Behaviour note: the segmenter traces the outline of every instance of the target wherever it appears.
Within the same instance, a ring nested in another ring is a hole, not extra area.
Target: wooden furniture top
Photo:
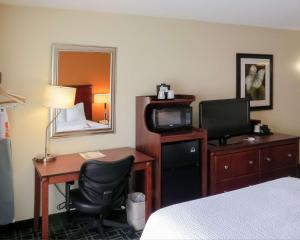
[[[162,99],[164,100],[157,99],[157,96],[137,96],[137,98],[143,98],[145,101],[147,106],[148,105],[168,105],[172,104],[177,105],[190,105],[194,100],[195,102],[195,96],[193,95],[187,95],[177,94],[174,99]]]
[[[79,172],[82,164],[87,160],[82,157],[79,153],[72,154],[58,155],[54,161],[46,163],[40,163],[33,160],[36,169],[40,177],[46,177],[64,174],[75,173]],[[112,149],[100,150],[100,152],[107,156],[100,158],[96,160],[107,161],[116,161],[121,159],[129,155],[133,155],[135,159],[134,162],[135,164],[142,163],[150,161],[154,161],[154,158],[146,155],[132,148],[126,147],[121,148],[116,148]]]
[[[209,144],[208,145],[208,150],[213,153],[216,153],[222,151],[240,150],[241,149],[257,147],[263,147],[264,145],[268,146],[272,143],[276,144],[277,143],[281,143],[281,145],[284,141],[299,140],[299,138],[300,137],[283,134],[275,133],[274,134],[265,136],[260,136],[251,134],[234,137],[232,137],[229,141],[237,142],[237,144],[230,144],[222,146],[216,146]],[[255,141],[249,141],[245,140],[249,137],[255,137]]]
[[[183,131],[185,130],[179,131],[159,133],[156,133],[160,135],[160,142],[163,143],[175,142],[180,141],[184,141],[202,138],[206,138],[206,130],[201,128],[193,128],[190,130]]]

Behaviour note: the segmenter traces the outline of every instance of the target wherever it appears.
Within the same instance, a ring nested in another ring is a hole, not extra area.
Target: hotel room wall
[[[58,78],[61,85],[79,85],[92,84],[92,97],[98,93],[110,93],[110,53],[98,53],[66,52],[61,52],[59,56],[58,67]],[[92,120],[97,122],[104,119],[104,104],[94,103],[92,105]],[[109,117],[109,110],[108,115]]]
[[[162,82],[169,83],[177,93],[196,94],[197,100],[194,104],[194,126],[198,125],[198,102],[204,99],[227,98],[235,97],[235,57],[237,52],[252,53],[274,54],[274,111],[252,112],[252,117],[260,119],[269,124],[273,131],[300,135],[299,112],[300,80],[300,32],[200,22],[195,21],[133,16],[75,11],[34,8],[0,6],[0,61],[4,87],[27,98],[27,102],[10,111],[15,202],[17,220],[33,218],[33,205],[34,171],[31,158],[43,152],[45,127],[48,121],[48,109],[43,107],[43,91],[46,84],[50,82],[51,72],[51,43],[62,43],[117,47],[116,118],[116,132],[112,134],[95,135],[54,139],[50,141],[50,152],[55,153],[65,153],[126,146],[135,146],[135,95],[155,94],[155,86]],[[55,206],[63,200],[51,186],[50,193],[50,213],[56,212]]]

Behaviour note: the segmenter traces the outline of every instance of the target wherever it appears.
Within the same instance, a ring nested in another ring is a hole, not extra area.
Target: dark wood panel
[[[299,142],[299,137],[295,136],[287,135],[286,134],[274,133],[273,135],[265,136],[259,136],[251,134],[249,135],[243,135],[231,138],[232,142],[238,142],[240,143],[236,144],[221,146],[208,145],[211,154],[216,155],[220,154],[221,155],[228,153],[240,152],[243,151],[248,150],[261,149],[265,147],[269,147],[276,146],[285,145],[289,144],[294,143],[294,144]],[[255,141],[249,141],[245,140],[248,136],[255,137]]]
[[[263,182],[273,180],[279,178],[290,176],[293,177],[297,177],[298,173],[297,168],[293,167],[289,167],[291,168],[286,168],[273,171],[267,173],[263,173],[261,177],[261,181]]]
[[[222,156],[215,157],[216,165],[216,177],[217,181],[219,181],[244,175],[254,174],[254,173],[258,172],[259,168],[259,155],[257,151],[247,151],[245,152],[237,153],[233,154],[229,154]]]
[[[259,183],[259,174],[254,174],[256,175],[252,175],[238,178],[230,180],[224,181],[217,183],[215,189],[212,189],[211,195],[212,194],[222,193],[240,188],[247,187]]]
[[[193,95],[185,95],[179,94],[174,96],[176,97],[173,99],[167,99],[163,100],[157,99],[157,96],[141,96],[144,98],[148,98],[149,104],[154,105],[158,105],[162,106],[165,105],[175,105],[173,104],[180,105],[190,105],[194,100],[195,102],[195,96]]]
[[[261,167],[263,171],[270,171],[287,166],[296,166],[297,164],[297,150],[300,146],[297,144],[289,144],[291,145],[275,146],[277,147],[266,148],[261,150]]]
[[[205,129],[193,128],[193,129],[188,131],[184,131],[172,133],[161,133],[160,136],[160,142],[163,143],[168,143],[182,141],[187,141],[197,139],[201,139],[205,138],[206,134],[206,130]]]

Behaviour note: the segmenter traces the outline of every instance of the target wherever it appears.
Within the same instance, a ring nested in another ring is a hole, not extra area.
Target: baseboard
[[[32,218],[30,219],[29,219],[18,221],[5,225],[0,225],[0,232],[4,232],[12,230],[18,228],[23,227],[21,228],[26,228],[33,227],[34,221],[34,219]],[[66,212],[62,212],[60,213],[51,214],[50,213],[49,218],[53,218],[58,217],[62,215],[66,214]],[[41,218],[40,216],[39,221],[41,224]]]

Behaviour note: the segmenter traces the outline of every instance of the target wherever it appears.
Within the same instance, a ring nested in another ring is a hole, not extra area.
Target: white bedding
[[[140,239],[300,239],[300,179],[287,177],[245,188],[205,198],[174,205],[161,209],[152,214],[148,220],[144,230]]]
[[[76,131],[84,130],[99,129],[106,128],[109,126],[107,125],[106,125],[91,121],[87,120],[78,120],[76,121],[71,121],[61,122],[57,122],[56,127],[56,132]]]

